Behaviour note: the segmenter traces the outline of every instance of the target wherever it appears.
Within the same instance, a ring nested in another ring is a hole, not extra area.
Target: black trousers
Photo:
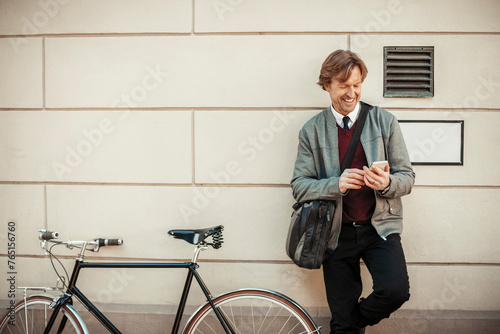
[[[387,317],[409,299],[409,280],[407,272],[406,263],[399,234],[390,234],[386,240],[382,239],[371,224],[356,226],[349,224],[343,224],[339,238],[338,246],[323,263],[324,279],[326,287],[327,298],[332,315],[331,326],[331,334],[359,333],[360,329],[368,325],[373,325]],[[373,283],[373,291],[368,297],[360,299],[362,291],[362,284],[360,272],[360,258],[364,261],[372,277]]]

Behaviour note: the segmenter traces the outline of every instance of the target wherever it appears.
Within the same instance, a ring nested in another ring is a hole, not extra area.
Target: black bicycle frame
[[[180,326],[182,315],[184,311],[193,278],[195,278],[209,303],[217,316],[226,333],[230,334],[234,332],[226,320],[213,303],[213,297],[197,271],[198,265],[192,262],[175,263],[161,262],[98,262],[85,262],[77,259],[68,286],[66,293],[70,296],[75,296],[94,316],[97,320],[113,334],[122,334],[89,299],[75,286],[81,269],[88,268],[151,268],[171,269],[176,268],[188,269],[187,276],[172,329],[172,334],[177,334]],[[57,303],[44,331],[45,334],[49,333],[62,306],[67,303],[72,304],[71,298],[69,297]],[[60,332],[67,322],[65,316],[59,327]]]

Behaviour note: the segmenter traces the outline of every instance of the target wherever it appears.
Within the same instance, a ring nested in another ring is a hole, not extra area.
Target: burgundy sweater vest
[[[360,189],[350,189],[343,199],[343,207],[342,222],[350,224],[354,223],[359,224],[367,224],[371,223],[371,219],[375,208],[375,197],[374,190],[365,185]],[[342,165],[345,156],[355,127],[357,123],[356,121],[353,126],[348,130],[343,129],[342,127],[338,126],[338,140],[340,165]],[[364,169],[363,166],[367,166],[368,164],[364,150],[360,141],[356,149],[350,168]]]

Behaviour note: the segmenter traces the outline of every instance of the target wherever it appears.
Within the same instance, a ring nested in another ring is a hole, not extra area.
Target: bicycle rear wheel
[[[0,334],[27,334],[44,333],[46,322],[49,320],[53,310],[49,306],[53,303],[54,299],[48,296],[33,296],[26,298],[26,304],[24,300],[17,303],[14,308],[5,315],[0,322]],[[56,333],[60,323],[64,318],[66,322],[62,334],[88,334],[86,327],[78,313],[69,305],[63,305],[59,314],[50,333]]]
[[[319,331],[311,318],[297,303],[285,296],[272,291],[253,289],[243,289],[229,292],[215,298],[213,302],[216,307],[220,312],[231,332],[235,334],[258,333],[262,334],[295,333],[319,333]],[[189,319],[183,331],[184,334],[207,333],[225,333],[225,332],[210,304],[206,303]]]

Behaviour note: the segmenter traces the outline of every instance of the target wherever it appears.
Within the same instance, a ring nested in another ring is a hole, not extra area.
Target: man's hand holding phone
[[[387,161],[377,161],[372,163],[371,167],[363,167],[364,173],[364,183],[369,187],[375,190],[381,191],[385,189],[389,186],[390,180],[389,175],[390,177],[390,169]]]

